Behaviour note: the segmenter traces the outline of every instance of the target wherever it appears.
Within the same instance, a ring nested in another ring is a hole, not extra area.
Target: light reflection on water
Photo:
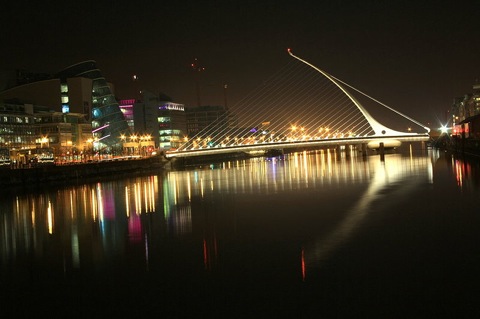
[[[249,242],[252,247],[265,245],[262,241],[276,243],[291,239],[300,243],[293,262],[298,266],[292,266],[300,281],[308,281],[310,272],[317,272],[337,249],[349,242],[372,212],[394,210],[398,202],[411,200],[420,188],[430,187],[436,183],[435,176],[436,166],[442,154],[434,150],[424,151],[420,154],[387,154],[383,162],[379,156],[364,156],[324,150],[322,151],[297,153],[275,158],[255,158],[178,171],[166,171],[159,174],[65,188],[52,192],[20,195],[1,200],[0,225],[0,255],[4,275],[16,279],[22,276],[22,269],[32,267],[31,257],[36,261],[32,265],[45,265],[50,272],[67,274],[75,270],[108,269],[115,262],[121,265],[134,258],[133,271],[142,272],[161,267],[175,257],[160,250],[170,243],[177,248],[186,242],[180,253],[192,259],[191,263],[211,272],[222,263],[222,257],[229,249],[225,242]],[[463,190],[478,191],[476,168],[467,162],[452,158],[450,164],[458,187]],[[308,229],[308,235],[299,235],[293,229],[299,225]],[[256,222],[270,230],[258,231]],[[298,206],[293,209],[284,206],[290,202]],[[275,213],[279,213],[278,220],[271,220]],[[250,256],[239,255],[240,260]]]
[[[312,263],[317,263],[328,258],[328,254],[348,239],[361,224],[363,219],[367,217],[369,213],[373,211],[372,206],[381,204],[391,206],[395,205],[395,200],[407,198],[416,190],[419,184],[433,183],[433,166],[438,154],[431,154],[431,157],[417,158],[410,157],[405,159],[398,154],[394,156],[389,156],[382,162],[379,157],[369,159],[369,169],[372,173],[372,177],[369,182],[369,186],[359,198],[348,210],[342,221],[326,235],[324,234],[308,246],[305,259],[307,259],[306,263],[308,266],[308,257],[312,254]],[[384,207],[383,210],[388,210],[388,207]]]
[[[15,255],[39,248],[31,245],[40,242],[48,234],[63,233],[62,238],[71,238],[73,263],[78,266],[79,254],[78,231],[87,232],[93,241],[96,230],[104,242],[101,249],[107,250],[116,246],[111,241],[118,239],[112,226],[116,223],[125,223],[128,240],[136,242],[142,241],[143,233],[140,215],[145,214],[159,214],[166,221],[167,231],[178,235],[192,232],[192,199],[208,200],[218,194],[269,194],[287,193],[293,190],[319,189],[352,184],[368,184],[368,188],[358,197],[358,201],[350,208],[343,222],[325,239],[329,244],[322,243],[322,255],[326,254],[325,246],[330,247],[345,239],[368,212],[369,208],[388,186],[409,178],[401,191],[406,191],[417,182],[432,182],[432,166],[436,159],[433,155],[428,157],[403,157],[399,154],[389,154],[384,162],[377,156],[347,158],[343,153],[340,157],[333,151],[326,150],[312,153],[296,153],[280,158],[258,158],[222,163],[219,167],[167,172],[166,174],[135,178],[119,182],[107,182],[62,189],[54,193],[49,193],[17,196],[8,210],[8,201],[2,201],[1,237],[3,242],[1,259],[5,261]],[[462,170],[457,161],[454,166],[460,183],[463,177]],[[88,225],[96,225],[97,229],[89,229]]]
[[[377,156],[348,158],[344,153],[338,154],[334,151],[324,150],[311,153],[295,153],[287,156],[268,159],[258,158],[222,163],[219,167],[167,172],[166,174],[135,178],[119,182],[107,182],[62,189],[54,193],[16,196],[11,209],[6,209],[7,201],[3,201],[1,225],[2,243],[2,260],[6,261],[17,254],[39,249],[35,244],[43,241],[47,235],[62,233],[61,237],[71,239],[73,265],[79,267],[79,232],[87,233],[94,246],[96,231],[102,240],[101,246],[103,250],[116,249],[119,228],[115,224],[125,224],[128,241],[142,242],[144,229],[140,217],[143,214],[158,214],[165,222],[167,232],[177,235],[192,232],[192,210],[191,203],[193,199],[211,200],[219,194],[265,194],[276,194],[309,189],[315,190],[353,184],[367,184],[368,188],[358,197],[358,201],[349,209],[342,223],[318,245],[323,247],[320,251],[314,250],[315,259],[319,259],[337,244],[347,238],[385,188],[405,179],[411,180],[404,188],[410,187],[417,181],[432,182],[432,168],[435,157],[403,157],[399,154],[389,154],[384,162]],[[460,181],[463,175],[457,163],[454,165]],[[92,230],[88,225],[96,225]]]

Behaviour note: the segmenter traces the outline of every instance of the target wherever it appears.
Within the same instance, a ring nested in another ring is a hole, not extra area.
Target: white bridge
[[[394,148],[400,146],[402,142],[428,142],[430,129],[422,124],[371,97],[298,57],[288,50],[289,55],[294,58],[284,69],[260,86],[253,96],[248,96],[233,108],[220,115],[209,125],[187,140],[178,150],[166,152],[166,158],[191,157],[236,153],[259,154],[273,150],[278,150],[322,147],[357,146],[372,148]],[[404,129],[388,127],[376,120],[367,109],[364,103],[360,102],[359,97],[367,98],[367,102],[375,104],[370,109],[377,110],[381,106],[379,115]],[[387,111],[387,115],[380,113]]]

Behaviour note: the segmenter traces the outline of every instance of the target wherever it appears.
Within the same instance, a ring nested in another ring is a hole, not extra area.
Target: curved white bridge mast
[[[360,111],[364,116],[372,128],[375,134],[372,136],[392,136],[413,135],[417,135],[416,133],[406,132],[402,132],[391,129],[387,127],[375,120],[361,104],[346,90],[344,88],[339,82],[345,85],[348,85],[343,82],[337,79],[306,61],[296,56],[288,49],[289,55],[314,69],[323,75],[339,88],[354,104]],[[395,110],[383,104],[378,101],[374,100],[376,102],[400,115],[405,118],[424,128],[429,134],[430,129]],[[368,96],[354,88],[353,89],[366,96]]]

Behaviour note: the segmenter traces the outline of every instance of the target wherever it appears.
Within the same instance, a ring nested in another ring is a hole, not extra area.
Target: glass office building
[[[62,95],[68,96],[68,87],[64,87],[68,83],[67,79],[78,77],[87,78],[92,80],[91,106],[86,104],[87,108],[91,107],[91,111],[87,109],[83,111],[91,116],[92,130],[96,150],[100,151],[106,149],[118,149],[122,147],[120,136],[129,133],[129,128],[124,116],[120,109],[119,105],[112,92],[107,82],[96,65],[96,61],[90,60],[73,65],[58,73],[56,77],[60,79],[62,86]],[[69,112],[69,107],[68,100],[62,100],[62,112]]]

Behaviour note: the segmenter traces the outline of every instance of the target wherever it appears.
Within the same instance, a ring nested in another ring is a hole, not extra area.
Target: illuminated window
[[[464,124],[464,128],[465,138],[471,137],[470,136],[470,126],[469,124],[471,123],[466,123]]]
[[[159,135],[168,135],[172,134],[172,130],[160,130],[159,133]]]
[[[171,122],[171,118],[169,117],[158,117],[158,122],[161,123],[167,123]]]
[[[61,93],[67,93],[68,91],[68,85],[66,84],[61,84]]]
[[[101,116],[101,111],[97,108],[96,108],[92,110],[93,117],[96,118],[102,117]]]
[[[69,100],[68,96],[62,96],[61,98],[61,102],[64,103],[68,103],[69,101]]]

